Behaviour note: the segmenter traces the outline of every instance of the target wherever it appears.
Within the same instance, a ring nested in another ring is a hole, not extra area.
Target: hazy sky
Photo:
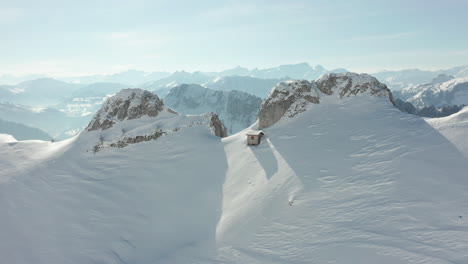
[[[35,73],[57,76],[116,72],[128,69],[176,71],[174,70],[219,70],[237,66],[265,68],[290,63],[307,62],[312,65],[320,64],[329,69],[341,67],[360,72],[373,72],[385,69],[415,68],[436,69],[468,64],[468,0],[372,0],[318,1],[270,0],[224,1],[220,0],[198,1],[154,0],[150,1],[84,0],[27,0],[0,0],[0,73],[26,74]]]

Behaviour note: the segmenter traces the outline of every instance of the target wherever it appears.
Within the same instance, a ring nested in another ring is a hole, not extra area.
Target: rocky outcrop
[[[214,134],[214,135],[222,138],[227,136],[227,130],[223,123],[221,121],[216,113],[211,113],[210,123],[210,127],[211,127]]]
[[[259,114],[259,121],[258,128],[261,129],[271,126],[284,116],[292,117],[306,110],[307,106],[311,103],[316,104],[320,104],[320,96],[330,96],[335,95],[341,98],[363,94],[368,94],[374,96],[381,96],[388,97],[391,103],[394,104],[392,93],[385,84],[380,83],[377,79],[367,74],[358,74],[357,73],[331,73],[325,74],[315,81],[311,82],[304,80],[297,80],[282,82],[276,85],[272,90],[266,100],[262,103]]]
[[[394,104],[392,95],[390,91],[385,84],[381,83],[375,78],[367,74],[360,74],[348,72],[346,73],[337,73],[339,74],[332,73],[326,74],[322,76],[315,81],[318,89],[323,93],[327,95],[338,94],[341,98],[359,94],[362,93],[366,93],[377,96],[384,96],[389,97],[390,101]]]
[[[126,137],[120,140],[115,143],[112,143],[108,146],[112,147],[116,147],[121,148],[125,147],[130,144],[134,144],[142,142],[147,141],[155,140],[162,136],[167,134],[168,133],[161,131],[163,130],[158,130],[153,133],[148,135],[144,135],[132,137]]]
[[[293,80],[279,83],[272,90],[266,100],[262,103],[259,114],[259,129],[268,127],[275,123],[281,118],[286,115],[287,116],[292,117],[297,114],[306,110],[306,106],[310,103],[318,104],[320,101],[318,92],[315,83],[304,80]]]
[[[123,89],[113,97],[109,98],[106,102],[96,114],[93,119],[89,124],[87,128],[88,131],[99,130],[105,130],[110,128],[118,121],[134,119],[144,116],[156,117],[164,108],[163,101],[158,98],[158,96],[148,91],[140,89]]]
[[[143,142],[156,140],[163,136],[169,136],[180,131],[200,126],[204,127],[205,131],[219,137],[227,137],[227,130],[223,123],[215,113],[207,113],[200,115],[189,115],[191,116],[180,115],[175,111],[168,107],[164,106],[163,101],[158,98],[158,96],[148,91],[140,89],[125,89],[108,99],[101,109],[97,112],[92,121],[88,125],[87,130],[80,136],[87,137],[91,137],[86,141],[95,142],[93,146],[87,150],[96,153],[106,148],[123,148],[131,144],[135,144]]]
[[[163,136],[170,135],[186,129],[190,129],[194,127],[201,126],[209,127],[213,135],[223,138],[227,136],[227,130],[216,113],[206,113],[198,116],[185,116],[175,115],[171,117],[184,121],[183,123],[175,122],[183,126],[165,126],[161,124],[160,125],[148,126],[152,122],[135,127],[129,131],[125,129],[119,130],[120,134],[112,134],[104,136],[100,133],[99,140],[89,151],[96,153],[106,148],[124,148],[129,145],[143,142],[156,140]],[[112,129],[104,132],[116,132],[116,129]],[[155,130],[151,128],[161,126],[162,127]],[[169,112],[170,108],[165,108]],[[102,133],[103,131],[98,132]]]

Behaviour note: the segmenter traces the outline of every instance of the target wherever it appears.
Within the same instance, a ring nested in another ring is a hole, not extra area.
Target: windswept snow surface
[[[421,118],[400,112],[384,97],[362,95],[343,99],[333,96],[324,96],[319,104],[308,104],[308,110],[291,118],[285,118],[263,130],[265,134],[259,147],[246,146],[244,132],[222,139],[212,135],[207,126],[192,126],[151,141],[130,145],[124,148],[105,148],[95,154],[87,151],[99,138],[98,131],[85,132],[69,140],[56,143],[33,141],[0,140],[0,212],[0,255],[5,263],[287,263],[385,264],[432,263],[468,263],[468,161],[453,144]],[[247,129],[257,129],[255,124]]]
[[[10,143],[17,142],[17,140],[12,136],[8,134],[0,134],[0,143]]]
[[[449,140],[463,153],[468,157],[468,105],[458,112],[449,116],[440,118],[429,118],[425,120],[436,129]]]
[[[99,131],[85,132],[70,140],[57,143],[38,141],[25,141],[14,143],[0,143],[1,160],[0,167],[0,210],[2,214],[0,220],[0,255],[4,263],[188,263],[178,259],[184,256],[183,251],[197,248],[197,255],[192,254],[190,259],[195,261],[214,249],[215,229],[221,213],[222,185],[227,165],[223,146],[220,138],[211,134],[208,126],[200,125],[180,130],[152,141],[129,145],[124,148],[105,148],[94,154],[88,149],[99,140]],[[182,117],[176,116],[169,122],[179,122]]]
[[[241,133],[224,139],[229,168],[224,185],[223,214],[217,228],[217,239],[221,259],[226,263],[447,263],[468,263],[468,220],[458,217],[468,214],[468,162],[447,139],[418,117],[400,112],[389,103],[387,98],[361,96],[342,100],[331,97],[323,97],[320,104],[309,104],[309,110],[291,119],[283,119],[272,127],[264,129],[265,135],[260,147],[248,147],[244,145],[245,136]]]

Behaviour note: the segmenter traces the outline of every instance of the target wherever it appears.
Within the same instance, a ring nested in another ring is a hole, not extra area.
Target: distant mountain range
[[[218,72],[202,72],[198,71],[193,73],[194,77],[187,77],[190,78],[198,78],[196,83],[199,84],[214,77],[237,76],[246,76],[264,79],[281,79],[285,78],[294,79],[306,79],[310,80],[315,79],[324,73],[333,72],[346,72],[346,69],[340,69],[328,70],[320,65],[312,66],[306,63],[282,65],[276,67],[261,69],[255,68],[251,70],[240,66]],[[169,84],[170,80],[180,82],[177,84],[188,83],[181,80],[186,77],[188,72],[180,71],[172,73],[163,71],[149,72],[134,70],[130,70],[122,72],[106,75],[101,74],[73,77],[61,77],[56,79],[70,83],[89,84],[98,82],[115,83],[120,83],[129,86],[133,86],[146,87],[150,85],[159,86],[163,84]],[[46,77],[42,75],[13,76],[11,75],[0,75],[0,84],[16,85],[20,82],[42,78]],[[156,81],[163,80],[160,82]]]
[[[228,130],[229,135],[235,133],[250,126],[257,118],[259,107],[262,102],[262,98],[240,91],[221,91],[208,88],[195,84],[188,85],[185,84],[172,88],[164,100],[166,105],[183,114],[197,115],[209,112],[216,112]]]
[[[83,86],[84,85],[69,83],[50,78],[44,78],[22,82],[16,85],[0,85],[0,102],[7,102],[38,107],[47,107],[61,102],[71,94]]]
[[[468,105],[468,77],[462,78],[454,78],[453,76],[439,75],[430,82],[425,84],[413,85],[408,86],[400,90],[394,91],[394,96],[404,101],[408,101],[417,107],[425,107],[432,106],[439,107],[457,105]]]
[[[452,76],[456,78],[461,78],[468,77],[468,65],[465,65],[444,70],[430,71],[415,69],[409,69],[397,71],[384,71],[371,74],[382,82],[386,84],[393,90],[399,90],[409,86],[428,83],[441,74],[444,75]]]
[[[149,82],[163,78],[168,76],[172,73],[166,72],[148,72],[136,70],[130,70],[122,72],[113,74],[105,75],[94,75],[74,77],[59,78],[62,80],[69,82],[86,84],[97,83],[120,83],[129,86],[138,86],[143,83]]]
[[[108,97],[123,89],[137,86],[153,92],[163,99],[169,94],[172,88],[187,84],[191,87],[202,87],[220,91],[237,91],[244,92],[263,99],[267,97],[272,87],[281,82],[290,79],[313,80],[327,73],[334,72],[345,72],[345,69],[328,70],[319,65],[313,66],[306,63],[299,63],[264,69],[248,69],[240,66],[219,72],[193,72],[179,71],[174,73],[164,72],[147,72],[132,70],[110,75],[97,75],[56,79],[46,78],[24,81],[17,84],[10,84],[16,80],[24,80],[24,78],[33,78],[38,76],[27,76],[23,78],[6,75],[0,75],[0,82],[9,83],[0,86],[0,110],[1,118],[7,121],[20,123],[41,129],[54,137],[63,139],[79,132],[85,125],[85,117],[94,113]],[[461,105],[468,104],[468,66],[462,66],[444,70],[436,71],[410,70],[378,72],[372,75],[390,87],[395,97],[400,99],[404,102],[408,101],[418,109],[428,107],[422,112],[430,116],[441,115],[437,109],[454,105]],[[232,121],[220,113],[228,125],[229,132],[232,133],[246,126],[239,121]],[[178,105],[178,110],[184,113],[189,113],[190,107]],[[171,94],[171,102],[177,102],[176,98]],[[207,98],[195,98],[201,102]],[[201,109],[190,109],[198,113]],[[226,93],[215,93],[221,95]]]
[[[249,93],[253,95],[257,96],[261,98],[266,98],[268,94],[273,86],[280,82],[288,79],[289,78],[277,79],[263,79],[254,77],[246,76],[227,76],[223,77],[217,77],[208,82],[204,84],[207,87],[215,90],[230,91],[235,90]]]
[[[303,79],[312,80],[318,78],[320,75],[331,72],[338,73],[347,71],[346,69],[342,69],[326,70],[322,65],[311,66],[306,63],[300,63],[294,64],[281,65],[277,67],[262,69],[255,68],[251,70],[239,66],[235,68],[226,70],[220,72],[215,75],[219,77],[232,76],[247,76],[256,78],[267,79]]]
[[[6,121],[17,123],[40,129],[50,135],[49,138],[64,139],[73,136],[82,130],[82,129],[89,120],[89,116],[79,117],[72,117],[54,108],[36,109],[18,105],[7,103],[0,103],[0,118]],[[42,139],[42,135],[40,138],[34,138],[37,139]]]
[[[440,107],[436,107],[433,105],[422,107],[415,107],[412,103],[405,101],[400,100],[398,97],[395,101],[395,107],[396,107],[403,112],[424,117],[429,117],[434,118],[445,117],[453,114],[458,112],[466,106],[464,105],[453,105]]]
[[[92,83],[94,84],[87,85],[77,90],[70,94],[68,98],[64,100],[60,103],[53,107],[62,111],[68,115],[76,117],[90,115],[94,114],[94,112],[98,110],[106,98],[114,94],[123,89],[128,88],[128,86],[123,84],[117,83]]]
[[[0,134],[7,134],[12,135],[15,139],[20,140],[43,140],[47,141],[53,139],[53,137],[49,135],[45,132],[37,128],[31,127],[23,124],[7,121],[0,119]]]
[[[242,76],[264,79],[302,79],[313,80],[317,78],[321,75],[329,72],[336,73],[345,72],[349,70],[341,68],[329,70],[320,65],[311,66],[307,63],[281,65],[276,67],[261,69],[256,68],[250,69],[241,66],[217,72],[199,72],[189,73],[184,71],[179,71],[174,73],[163,71],[148,72],[136,70],[130,70],[113,74],[106,75],[102,74],[72,77],[64,77],[56,78],[62,81],[73,83],[88,84],[99,82],[112,83],[120,83],[132,87],[140,87],[152,89],[161,89],[168,85],[172,87],[185,83],[192,83],[201,84],[215,77]],[[423,84],[429,82],[434,78],[441,74],[450,75],[459,78],[468,77],[468,65],[464,65],[447,69],[433,71],[416,69],[408,69],[393,71],[383,71],[372,73],[377,79],[386,84],[393,90],[401,89],[409,85]],[[4,74],[0,76],[0,84],[7,85],[14,85],[24,81],[37,79],[47,77],[42,75],[36,75],[16,76]],[[181,80],[184,78],[191,81],[189,82]],[[192,77],[187,77],[191,73]]]
[[[217,90],[237,90],[245,92],[264,98],[266,97],[273,86],[279,82],[289,79],[301,79],[314,80],[323,74],[333,72],[338,73],[347,71],[344,69],[337,69],[329,71],[320,65],[313,67],[306,63],[299,63],[301,64],[282,65],[273,68],[263,69],[255,69],[251,70],[242,67],[238,67],[215,73],[194,72],[192,73],[183,71],[174,73],[168,77],[149,83],[143,84],[142,87],[148,90],[154,91],[163,98],[165,97],[171,88],[184,84],[197,84]]]

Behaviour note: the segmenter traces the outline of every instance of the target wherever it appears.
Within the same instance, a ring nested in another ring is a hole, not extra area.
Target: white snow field
[[[429,118],[425,120],[436,129],[450,141],[463,153],[468,157],[468,107],[465,107],[458,112],[449,116],[441,118]]]
[[[191,126],[193,119],[202,124],[202,117],[160,115],[122,122],[137,122],[169,131],[172,126],[182,128],[157,139],[120,148],[106,147],[95,153],[90,149],[104,136],[104,141],[114,140],[124,123],[117,123],[107,131],[85,131],[73,138],[62,142],[18,141],[0,135],[0,262],[18,264],[172,263],[263,263],[406,264],[410,263],[453,264],[468,263],[468,160],[455,145],[420,117],[400,112],[384,97],[365,95],[351,97],[323,96],[318,104],[309,104],[306,111],[291,118],[285,118],[263,130],[265,134],[259,146],[246,146],[244,131],[223,139],[214,136],[206,124]]]

